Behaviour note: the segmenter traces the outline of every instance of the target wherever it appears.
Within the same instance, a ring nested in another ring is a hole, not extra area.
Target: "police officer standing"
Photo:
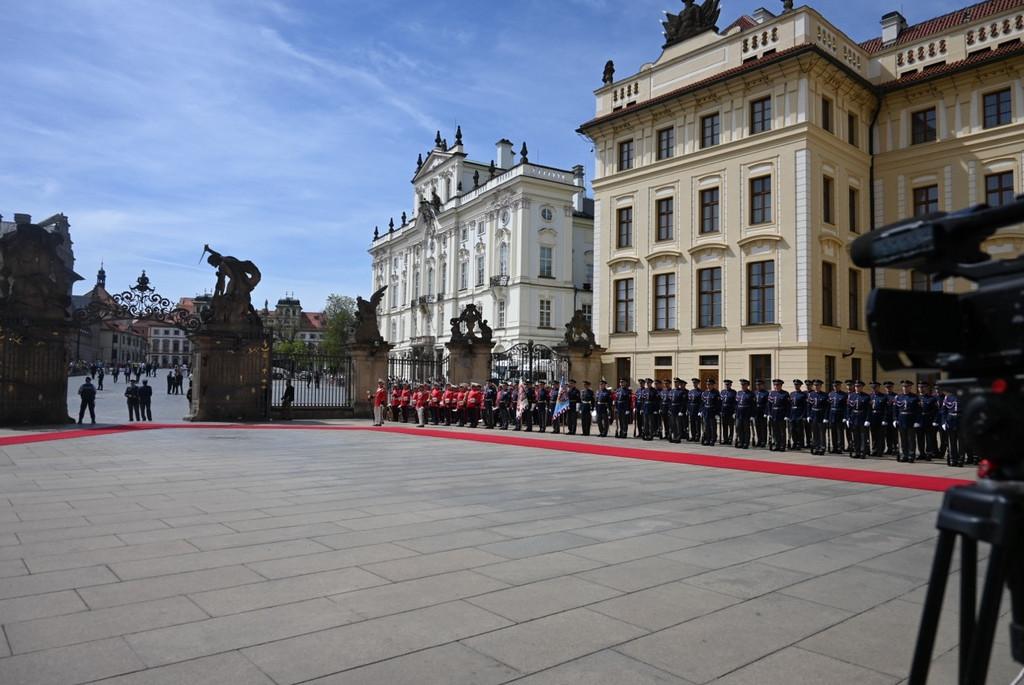
[[[750,388],[750,383],[748,379],[740,379],[741,388],[736,394],[735,425],[736,436],[735,441],[735,447],[742,449],[748,449],[750,445],[752,413],[755,405],[754,394]]]
[[[579,416],[581,423],[582,436],[589,436],[592,422],[592,413],[594,409],[595,395],[589,380],[584,380],[583,384],[584,386],[583,390],[579,392]]]
[[[828,420],[832,454],[842,454],[845,450],[845,424],[847,404],[847,393],[842,390],[842,383],[836,379],[833,383],[833,390],[828,394],[829,406]]]
[[[576,380],[570,378],[568,393],[567,391],[569,406],[565,413],[566,419],[567,431],[569,435],[575,435],[577,430],[581,400],[581,394],[577,386]]]
[[[736,398],[737,392],[732,389],[733,380],[725,380],[723,383],[725,387],[720,391],[721,405],[721,436],[720,443],[726,445],[732,445],[735,433],[735,413],[737,401]]]
[[[661,388],[657,387],[661,385],[661,381],[652,381],[652,379],[647,379],[648,385],[644,407],[643,432],[642,438],[647,441],[652,441],[660,429],[660,416]]]
[[[151,406],[153,390],[148,384],[148,380],[143,378],[141,387],[138,388],[139,406],[139,420],[153,421],[152,416]]]
[[[496,383],[496,379],[490,379],[484,391],[484,426],[488,429],[494,429],[496,425],[496,411],[498,396],[498,389]]]
[[[82,424],[85,412],[88,408],[92,425],[96,423],[95,416],[95,402],[97,391],[90,377],[86,377],[83,383],[78,390],[81,401],[78,420],[78,424]]]
[[[606,379],[602,378],[594,398],[597,417],[597,426],[600,437],[607,437],[608,432],[613,411],[613,395],[609,388]]]
[[[824,455],[826,451],[826,428],[828,424],[829,402],[829,395],[822,390],[823,381],[816,379],[813,383],[813,389],[808,396],[807,422],[812,455]]]
[[[705,384],[706,388],[701,396],[702,414],[702,444],[708,446],[715,446],[718,438],[717,418],[721,410],[721,397],[719,392],[715,387],[716,383],[713,378],[708,378]]]
[[[754,417],[756,437],[756,447],[763,448],[767,447],[768,437],[768,403],[767,403],[769,392],[765,387],[765,381],[761,379],[755,379],[755,404]]]
[[[141,416],[139,410],[139,390],[134,379],[131,379],[125,393],[129,417],[129,421],[141,421]]]
[[[868,440],[870,423],[869,416],[871,405],[871,397],[863,391],[864,381],[857,379],[854,383],[854,392],[849,394],[847,403],[848,409],[848,421],[851,431],[852,442],[850,449],[852,458],[865,459],[869,449]]]
[[[895,413],[894,404],[897,394],[894,389],[895,384],[891,381],[885,381],[883,385],[887,402],[886,426],[884,431],[885,439],[885,454],[891,456],[895,456],[899,455],[899,437]]]
[[[794,391],[789,394],[790,399],[789,432],[790,446],[796,450],[803,450],[806,446],[805,430],[806,426],[807,406],[808,393],[803,390],[803,382],[799,379],[793,379]]]
[[[882,457],[885,447],[885,442],[884,438],[889,410],[887,394],[879,391],[880,384],[875,380],[869,384],[872,389],[870,396],[868,419],[869,424],[870,454],[874,457]]]
[[[901,382],[902,392],[898,394],[893,402],[893,412],[899,435],[900,451],[897,461],[913,463],[915,459],[915,437],[914,432],[919,420],[919,401],[917,395],[912,393],[913,383],[907,379]]]
[[[773,389],[768,395],[767,404],[769,413],[768,418],[771,435],[770,440],[770,450],[780,452],[785,452],[787,443],[786,424],[791,409],[790,404],[789,393],[782,388],[784,382],[780,379],[772,379]]]
[[[616,438],[628,438],[628,432],[631,421],[632,407],[632,392],[626,379],[620,379],[618,388],[614,396],[616,427]]]
[[[701,442],[702,389],[700,380],[697,378],[691,378],[693,386],[688,393],[688,398],[687,411],[689,427],[689,440],[692,442]]]

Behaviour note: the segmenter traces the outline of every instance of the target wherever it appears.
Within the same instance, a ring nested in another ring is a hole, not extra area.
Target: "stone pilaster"
[[[454,341],[445,344],[449,355],[448,382],[455,384],[475,382],[482,383],[486,382],[491,376],[491,352],[495,344],[491,341],[472,340],[474,341]]]
[[[346,348],[352,359],[352,376],[350,384],[352,395],[351,404],[355,418],[372,418],[373,413],[372,398],[372,393],[377,387],[378,380],[386,380],[388,369],[388,354],[393,345],[353,344]]]
[[[0,329],[0,425],[42,425],[66,423],[70,421],[67,402],[68,368],[64,329],[57,324],[42,323],[24,331]]]
[[[192,381],[191,415],[185,418],[194,421],[263,421],[269,417],[269,384],[271,376],[271,347],[269,338],[225,335],[212,333],[199,333],[192,338],[195,349],[195,363]]]

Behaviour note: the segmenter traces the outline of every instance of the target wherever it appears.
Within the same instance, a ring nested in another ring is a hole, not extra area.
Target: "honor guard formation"
[[[732,380],[724,380],[720,390],[714,378],[683,380],[674,380],[640,379],[636,390],[623,378],[614,389],[602,378],[595,390],[590,381],[558,383],[496,380],[458,385],[437,383],[378,382],[376,390],[368,395],[374,406],[374,426],[383,425],[384,421],[477,428],[534,432],[545,432],[590,435],[596,423],[596,435],[674,443],[691,442],[706,446],[727,445],[742,449],[809,451],[812,455],[845,454],[852,458],[895,456],[898,462],[945,459],[949,466],[961,467],[978,461],[961,447],[959,436],[959,401],[957,395],[943,393],[926,381],[916,383],[903,380],[898,394],[892,382],[866,384],[858,380],[835,381],[827,392],[822,380],[792,380],[792,390],[786,390],[784,380],[772,379],[770,391],[763,380],[741,379],[737,390]]]

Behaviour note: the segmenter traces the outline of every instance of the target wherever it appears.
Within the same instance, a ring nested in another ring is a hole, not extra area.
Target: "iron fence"
[[[289,380],[294,388],[293,408],[346,409],[352,407],[352,359],[348,356],[337,356],[313,353],[279,354],[272,355],[271,382],[271,408],[281,408],[283,397]]]
[[[517,344],[505,351],[491,354],[491,376],[501,381],[513,382],[522,379],[531,382],[542,380],[549,382],[556,381],[567,375],[569,369],[568,358],[557,353],[547,345],[535,344],[532,340],[525,343]]]
[[[434,353],[408,354],[397,354],[388,358],[388,382],[433,383],[446,383],[448,378],[449,357],[438,351]]]

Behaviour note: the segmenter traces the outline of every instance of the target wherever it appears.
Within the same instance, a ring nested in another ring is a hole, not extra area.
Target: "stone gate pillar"
[[[448,383],[457,384],[475,382],[483,384],[491,377],[491,353],[495,344],[493,341],[474,340],[468,341],[452,341],[445,344],[449,354]]]
[[[185,418],[194,421],[263,421],[269,417],[269,386],[271,374],[271,340],[264,335],[229,335],[225,333],[206,330],[193,336],[195,366],[193,370],[192,385],[191,415]]]
[[[598,346],[591,326],[584,316],[581,310],[577,310],[571,320],[565,326],[566,331],[562,343],[554,348],[556,353],[568,359],[570,376],[579,382],[588,380],[596,387],[602,376],[603,371],[601,358],[605,348]]]
[[[348,346],[347,350],[351,357],[352,365],[352,377],[350,381],[349,388],[352,394],[351,404],[355,418],[372,418],[373,414],[372,393],[377,387],[377,380],[387,380],[388,364],[388,353],[393,346],[378,341],[379,344],[367,343],[355,343]]]

